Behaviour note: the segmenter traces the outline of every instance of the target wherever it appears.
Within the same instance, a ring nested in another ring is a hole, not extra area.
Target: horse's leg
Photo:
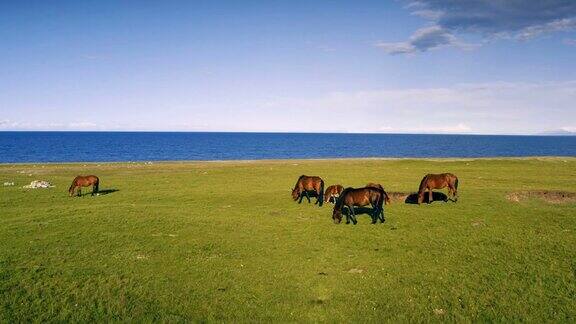
[[[308,203],[312,203],[311,202],[307,189],[305,192],[306,197],[308,201]]]
[[[346,224],[350,224],[350,213],[349,209],[347,205],[345,205],[344,204],[343,209],[344,207],[349,210],[348,211],[346,214]]]
[[[301,191],[299,195],[299,199],[298,203],[301,204],[302,200],[303,200],[304,196],[302,192]]]
[[[371,224],[376,224],[379,216],[378,217],[379,211],[377,207],[375,209],[373,206],[373,212],[372,210],[371,217],[372,219]]]
[[[376,224],[378,217],[379,211],[377,207],[377,204],[373,203],[370,203],[370,205],[372,208],[372,210],[370,214],[372,221],[371,219],[371,224]]]
[[[92,190],[91,196],[94,196],[95,194],[95,185],[93,185]]]
[[[352,205],[353,206],[349,206],[351,217],[353,224],[356,225],[357,223],[356,217],[354,211],[354,206]]]
[[[78,197],[81,197],[82,196],[81,192],[81,188],[83,187],[79,186],[78,189]]]
[[[377,215],[377,219],[380,219],[381,223],[384,223],[384,205],[381,206],[383,207],[378,207],[377,205],[378,211],[377,209],[378,213],[375,215]]]
[[[433,193],[432,188],[428,188],[429,200],[428,204],[429,203],[430,205],[433,201]]]

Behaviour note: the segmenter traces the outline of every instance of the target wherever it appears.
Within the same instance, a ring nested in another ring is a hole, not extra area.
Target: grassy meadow
[[[246,162],[118,163],[11,165],[0,166],[0,322],[47,321],[163,321],[285,322],[478,321],[576,322],[576,202],[549,202],[535,197],[511,201],[506,196],[515,191],[550,190],[576,192],[576,158],[529,158],[525,159],[439,159],[276,161]],[[358,216],[358,225],[334,224],[331,219],[332,205],[296,204],[289,193],[299,175],[320,175],[328,185],[362,186],[369,182],[380,182],[390,192],[415,192],[422,176],[430,172],[453,172],[460,178],[459,203],[438,202],[422,206],[398,202],[386,207],[386,223],[371,225],[368,215]],[[94,197],[68,198],[67,189],[76,174],[97,174],[101,180],[100,189],[109,193]],[[54,189],[25,189],[21,187],[36,179],[53,182]],[[1,186],[5,182],[14,182],[15,186]]]

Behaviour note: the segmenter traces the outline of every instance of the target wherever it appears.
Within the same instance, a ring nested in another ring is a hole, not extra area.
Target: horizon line
[[[6,133],[10,132],[21,133],[32,133],[36,132],[53,133],[213,133],[268,134],[319,134],[342,135],[443,135],[466,136],[564,136],[568,137],[572,136],[576,136],[576,132],[571,132],[557,133],[553,132],[531,133],[455,133],[433,132],[428,133],[376,132],[318,132],[296,131],[244,131],[200,130],[29,130],[15,129],[17,130],[2,129],[0,133]]]

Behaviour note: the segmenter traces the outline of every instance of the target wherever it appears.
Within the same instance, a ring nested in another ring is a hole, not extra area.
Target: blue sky
[[[253,131],[526,134],[563,131],[576,133],[576,1],[484,0],[410,0],[402,1],[28,1],[0,2],[0,130],[140,130],[163,131]]]

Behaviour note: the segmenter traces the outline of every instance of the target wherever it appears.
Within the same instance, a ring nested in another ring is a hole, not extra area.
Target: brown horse
[[[448,194],[452,196],[452,201],[457,203],[458,178],[454,174],[448,173],[441,174],[427,174],[421,181],[418,192],[418,204],[421,204],[424,200],[424,195],[426,190],[428,190],[429,198],[427,203],[432,203],[433,197],[432,189],[442,189],[448,187]]]
[[[386,192],[381,184],[375,183],[369,183],[364,187],[371,187],[379,189],[383,191],[385,197],[384,204],[387,205],[391,204],[391,200],[389,196]]]
[[[84,187],[92,186],[92,196],[98,193],[99,183],[99,177],[92,175],[86,176],[79,176],[75,177],[69,189],[69,196],[72,197],[77,188],[77,195],[81,197],[81,188]]]
[[[331,201],[335,204],[337,200],[340,195],[344,189],[343,186],[338,184],[339,185],[332,185],[327,188],[324,194],[324,202],[327,203]]]
[[[301,203],[305,195],[310,204],[310,194],[315,195],[317,199],[315,203],[321,206],[323,205],[324,185],[324,181],[320,177],[314,176],[309,176],[301,175],[297,181],[294,188],[292,190],[292,196],[295,201],[299,199],[298,203]]]
[[[362,207],[364,206],[371,205],[373,209],[371,214],[372,224],[376,223],[379,218],[382,224],[384,222],[383,203],[385,193],[380,189],[371,187],[354,189],[349,187],[344,190],[334,206],[332,218],[333,218],[334,223],[339,224],[342,220],[342,210],[345,206],[349,212],[346,216],[346,223],[349,224],[351,219],[354,225],[358,224],[354,212],[354,206]]]

